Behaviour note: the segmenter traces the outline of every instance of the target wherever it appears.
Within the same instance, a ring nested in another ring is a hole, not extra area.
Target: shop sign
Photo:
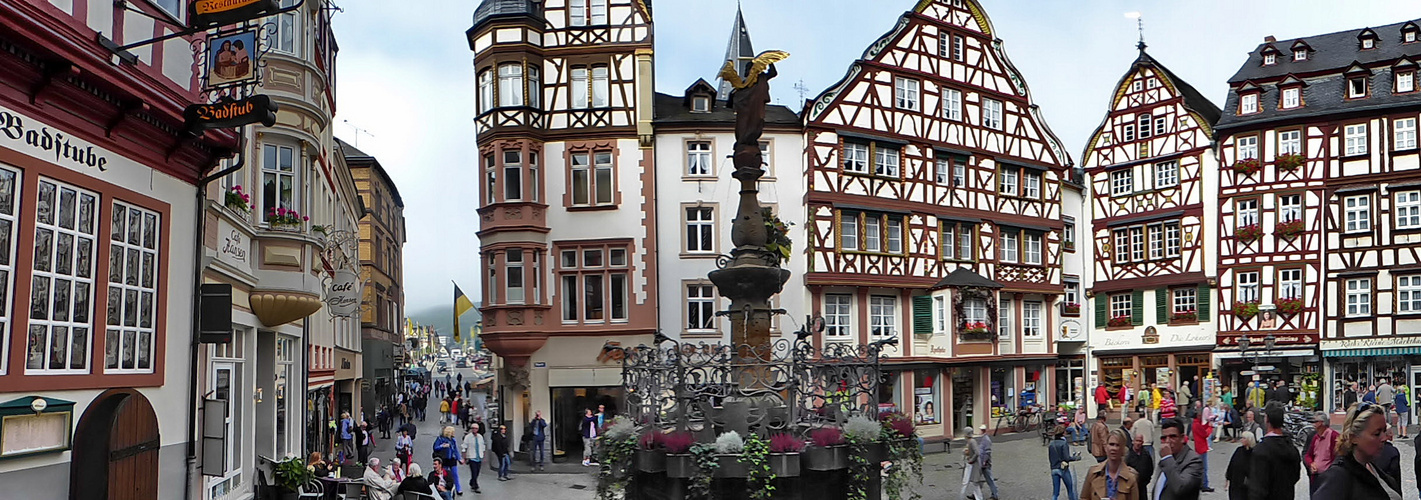
[[[1186,331],[1172,332],[1168,331],[1160,332],[1152,326],[1146,328],[1142,335],[1132,330],[1108,331],[1098,332],[1094,335],[1100,338],[1095,350],[1102,351],[1177,346],[1181,347],[1192,346],[1213,346],[1217,341],[1215,334],[1196,327],[1191,327]]]
[[[1331,340],[1322,340],[1320,347],[1323,350],[1355,349],[1364,348],[1408,347],[1421,346],[1421,337],[1413,336],[1379,336],[1371,337]]]
[[[350,317],[359,310],[361,303],[360,276],[356,272],[345,269],[334,271],[334,275],[328,282],[325,301],[331,315],[337,317]]]
[[[262,17],[281,9],[275,0],[194,0],[189,5],[189,27],[196,29],[205,29],[220,26],[229,25]]]
[[[1317,342],[1317,336],[1314,334],[1273,334],[1275,341],[1275,346],[1307,344],[1313,344]],[[1219,345],[1224,346],[1237,346],[1239,338],[1243,335],[1234,334],[1229,335],[1220,335],[1219,340]],[[1262,346],[1265,334],[1257,334],[1249,336],[1254,346]],[[1373,347],[1384,347],[1398,345],[1387,341],[1386,345],[1378,345]]]
[[[26,121],[21,115],[0,108],[0,136],[17,146],[21,145],[28,146],[33,156],[55,163],[80,169],[96,169],[101,172],[107,170],[110,162],[105,150],[96,147],[76,138],[72,138],[59,131],[43,125]]]
[[[255,123],[259,123],[269,127],[275,124],[278,107],[267,95],[255,95],[240,100],[225,97],[211,104],[194,104],[187,107],[184,113],[187,127],[191,130],[203,130],[221,128],[232,128]]]
[[[1158,344],[1160,339],[1156,327],[1150,326],[1146,328],[1142,338],[1142,342],[1147,345]]]
[[[210,35],[207,39],[205,71],[206,82],[205,89],[213,89],[244,85],[255,82],[257,75],[257,31],[253,29],[236,32]]]
[[[251,249],[251,239],[249,235],[223,219],[219,218],[218,227],[217,256],[218,260],[245,270],[250,268],[249,256]]]

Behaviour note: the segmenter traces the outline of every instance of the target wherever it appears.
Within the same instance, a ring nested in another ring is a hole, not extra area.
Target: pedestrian
[[[977,440],[972,438],[972,431],[969,427],[963,430],[963,438],[966,442],[963,452],[963,484],[959,499],[968,500],[968,492],[972,492],[972,498],[976,500],[984,500],[982,488],[985,478],[983,477],[980,458],[980,446]]]
[[[529,425],[532,432],[531,449],[532,453],[530,465],[537,468],[537,470],[545,470],[546,434],[548,425],[546,420],[543,418],[541,410],[538,410]]]
[[[1177,408],[1173,392],[1165,388],[1163,392],[1162,400],[1159,407],[1158,416],[1161,421],[1168,419],[1173,419],[1177,418]]]
[[[1153,442],[1156,443],[1157,428],[1154,422],[1147,418],[1145,412],[1139,412],[1139,418],[1134,421],[1131,431],[1132,435],[1136,438],[1142,439],[1147,456],[1150,457],[1150,463],[1153,464],[1154,450]],[[1153,476],[1149,474],[1143,474],[1144,481],[1147,481]],[[1144,473],[1138,467],[1137,472]]]
[[[600,428],[597,424],[597,418],[590,408],[585,410],[585,414],[579,426],[580,434],[582,438],[584,447],[582,465],[587,466],[596,465],[592,460],[594,447],[596,439],[600,432]]]
[[[1160,473],[1154,496],[1155,500],[1198,500],[1205,470],[1200,456],[1189,448],[1184,433],[1185,423],[1178,419],[1163,419],[1161,426],[1161,448],[1160,453],[1163,457],[1159,463]]]
[[[1152,384],[1149,385],[1151,386],[1142,388],[1138,393],[1137,400],[1136,409],[1135,411],[1142,414],[1141,418],[1148,418],[1148,412],[1151,408],[1154,400],[1154,395],[1155,391]]]
[[[1274,402],[1267,405],[1264,409],[1266,435],[1255,445],[1247,482],[1250,500],[1293,500],[1295,484],[1299,481],[1301,457],[1285,430],[1285,411],[1283,403]]]
[[[599,404],[597,413],[596,414],[596,423],[599,431],[605,429],[606,423],[611,417],[606,411],[605,405]]]
[[[987,432],[987,424],[980,424],[977,440],[978,442],[978,450],[983,476],[991,494],[991,500],[997,500],[999,492],[992,473],[992,441]]]
[[[1089,433],[1090,437],[1089,452],[1095,459],[1097,463],[1103,462],[1106,457],[1105,445],[1109,432],[1106,422],[1106,416],[1103,412],[1097,415],[1096,421],[1091,427]]]
[[[509,474],[511,463],[510,445],[506,426],[500,425],[497,431],[494,432],[491,439],[492,450],[498,461],[498,479],[504,481],[513,479]]]
[[[1223,403],[1229,407],[1233,407],[1235,403],[1235,397],[1231,390],[1231,387],[1227,385],[1224,385],[1221,390],[1221,394],[1219,398]]]
[[[1208,471],[1208,453],[1210,450],[1210,435],[1212,432],[1212,427],[1206,419],[1205,413],[1201,411],[1196,413],[1191,425],[1192,429],[1192,439],[1195,451],[1201,458],[1204,470]],[[1214,492],[1210,485],[1208,474],[1203,475],[1201,492]]]
[[[443,500],[452,500],[455,493],[455,487],[457,483],[457,479],[450,473],[450,469],[445,468],[442,460],[437,458],[433,459],[434,469],[428,476],[428,483]]]
[[[1110,401],[1108,390],[1103,381],[1095,388],[1094,399],[1097,405],[1097,414],[1100,415],[1107,414],[1109,410],[1108,402]]]
[[[1163,395],[1157,383],[1151,383],[1150,417],[1155,424],[1158,424],[1160,419],[1160,410],[1163,399]]]
[[[339,436],[341,440],[341,450],[337,453],[336,462],[340,464],[346,464],[348,460],[356,455],[354,428],[354,424],[348,411],[341,412],[341,419],[339,423]]]
[[[1127,453],[1125,461],[1135,472],[1140,484],[1138,490],[1143,498],[1148,496],[1148,492],[1154,471],[1154,463],[1150,449],[1146,445],[1143,436],[1133,435],[1131,446]]]
[[[372,442],[369,422],[361,421],[356,427],[356,431],[354,436],[356,440],[359,457],[358,463],[363,464],[367,463],[370,453]]]
[[[1400,480],[1371,465],[1383,447],[1386,423],[1384,409],[1376,405],[1360,403],[1350,407],[1338,440],[1337,450],[1338,458],[1320,475],[1318,489],[1310,496],[1314,500],[1342,500],[1381,499],[1398,500],[1402,499]]]
[[[455,430],[454,426],[445,426],[442,430],[441,436],[436,439],[433,445],[433,456],[448,466],[444,468],[453,480],[449,488],[458,494],[462,494],[462,486],[459,482],[458,469],[458,464],[462,462],[462,456],[459,451],[459,447],[454,437]]]
[[[470,470],[470,479],[469,484],[473,492],[478,495],[481,491],[478,480],[487,447],[487,443],[481,434],[478,423],[473,423],[465,434],[461,446],[461,451]]]
[[[1174,395],[1177,405],[1182,407],[1189,408],[1190,401],[1194,399],[1188,381],[1183,381],[1180,385]]]
[[[1405,386],[1400,386],[1395,392],[1393,403],[1393,407],[1396,414],[1396,426],[1399,437],[1404,438],[1409,437],[1408,430],[1410,407]]]
[[[396,494],[402,494],[407,491],[429,495],[435,494],[435,491],[431,488],[427,478],[422,475],[422,471],[420,467],[417,463],[410,463],[406,465],[408,471],[406,476],[401,482],[396,490]]]
[[[1252,464],[1253,456],[1253,451],[1256,441],[1255,435],[1251,432],[1243,432],[1240,441],[1240,446],[1236,448],[1227,467],[1225,475],[1225,484],[1229,500],[1247,500],[1249,496],[1249,488],[1247,481]]]
[[[440,424],[450,423],[449,420],[451,403],[448,398],[442,398],[440,402]]]
[[[1078,500],[1075,490],[1074,477],[1069,467],[1069,463],[1080,460],[1079,453],[1071,453],[1067,442],[1065,438],[1066,430],[1064,426],[1058,424],[1053,431],[1053,439],[1048,448],[1048,456],[1050,463],[1053,488],[1052,500],[1059,500],[1061,485],[1065,485],[1068,500]],[[964,493],[966,487],[964,478]]]
[[[411,461],[412,457],[413,441],[407,429],[402,427],[399,431],[399,434],[395,441],[396,457],[402,464],[405,464],[406,470]],[[407,469],[405,472],[408,473]]]
[[[1124,463],[1125,452],[1131,440],[1125,431],[1118,429],[1110,432],[1107,438],[1106,451],[1107,460],[1091,467],[1084,478],[1081,497],[1089,500],[1101,498],[1108,499],[1138,499],[1141,495],[1141,488],[1136,471]]]
[[[1254,380],[1246,393],[1246,400],[1248,409],[1260,408],[1266,403],[1267,397],[1266,392],[1258,380]]]
[[[1376,393],[1376,389],[1374,385],[1370,385],[1366,387],[1366,391],[1361,398],[1362,402],[1373,404],[1377,404]]]
[[[1388,383],[1388,379],[1380,379],[1377,389],[1377,402],[1389,411],[1392,411],[1395,400],[1396,392],[1393,386]]]
[[[1309,493],[1315,492],[1318,485],[1319,475],[1328,469],[1336,457],[1336,448],[1338,437],[1338,433],[1330,427],[1330,420],[1327,414],[1323,412],[1316,412],[1311,418],[1314,431],[1304,448],[1303,460],[1309,479]]]

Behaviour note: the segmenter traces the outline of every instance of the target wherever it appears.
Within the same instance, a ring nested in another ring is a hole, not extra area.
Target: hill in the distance
[[[407,311],[407,316],[416,323],[428,326],[433,326],[439,335],[452,335],[453,313],[453,304],[444,304],[442,305],[434,306],[417,311]],[[476,302],[475,308],[465,313],[460,319],[463,334],[467,335],[470,329],[481,320],[481,314],[477,309],[480,304]]]

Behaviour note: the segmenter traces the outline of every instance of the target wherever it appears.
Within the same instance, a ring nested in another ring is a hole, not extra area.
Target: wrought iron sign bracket
[[[199,28],[183,27],[175,24],[168,20],[158,18],[129,6],[125,0],[115,0],[114,5],[180,28],[173,33],[154,38],[123,45],[119,45],[101,34],[97,36],[97,42],[112,53],[117,56],[124,62],[130,64],[136,64],[138,57],[129,51],[135,48],[153,44],[175,38],[184,37],[203,32],[210,31],[210,27]],[[264,14],[262,17],[277,15],[295,11],[301,8],[306,0],[298,0],[294,5]]]

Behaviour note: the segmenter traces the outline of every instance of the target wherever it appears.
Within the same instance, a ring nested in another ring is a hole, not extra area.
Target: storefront
[[[362,358],[360,353],[336,347],[335,354],[334,396],[335,413],[350,412],[353,417],[357,417],[361,411],[360,396],[361,388]],[[374,414],[366,414],[364,418],[373,420]]]
[[[1380,384],[1383,379],[1394,385],[1409,385],[1414,410],[1416,399],[1416,388],[1421,382],[1421,345],[1408,345],[1421,340],[1409,337],[1387,339],[1377,338],[1334,340],[1325,340],[1321,343],[1322,353],[1326,365],[1322,380],[1326,383],[1319,390],[1325,394],[1324,410],[1336,413],[1344,413],[1348,406],[1360,399],[1360,395],[1350,388],[1355,382],[1364,393],[1368,386]]]
[[[1056,397],[1053,403],[1058,406],[1067,404],[1076,405],[1083,404],[1086,398],[1085,385],[1085,356],[1063,356],[1057,363],[1055,369],[1055,379]]]
[[[1213,334],[1194,325],[1162,332],[1155,325],[1141,328],[1104,329],[1093,333],[1092,341],[1099,345],[1093,350],[1095,381],[1086,388],[1086,400],[1093,401],[1094,388],[1104,383],[1113,401],[1118,401],[1118,394],[1121,388],[1128,385],[1134,392],[1154,384],[1161,388],[1179,389],[1181,382],[1188,381],[1194,395],[1199,393],[1198,382],[1209,376],[1213,361],[1212,353],[1216,340]],[[1093,417],[1096,410],[1094,404],[1087,404],[1088,412]]]
[[[948,430],[953,435],[957,435],[959,429],[971,428],[976,420],[979,406],[975,390],[978,386],[981,370],[976,367],[955,366],[948,369],[950,375],[952,404],[949,410],[952,424]]]

